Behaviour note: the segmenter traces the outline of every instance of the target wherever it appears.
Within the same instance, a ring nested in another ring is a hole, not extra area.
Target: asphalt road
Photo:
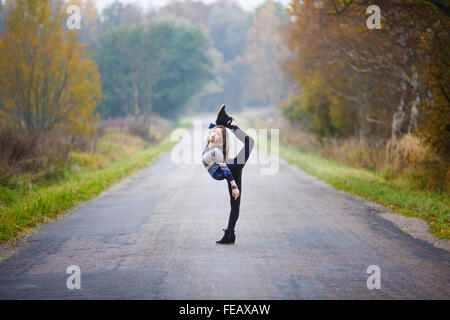
[[[261,175],[261,165],[255,163],[246,165],[243,176],[241,215],[236,228],[237,241],[234,246],[222,246],[214,244],[222,235],[228,218],[229,204],[226,182],[213,180],[199,162],[195,164],[174,164],[169,152],[149,166],[58,220],[40,227],[36,233],[28,237],[19,252],[0,263],[0,299],[302,299],[450,299],[450,253],[404,233],[378,215],[384,209],[338,191],[294,167],[282,162],[276,175]],[[81,270],[81,289],[68,290],[66,267],[77,264]],[[367,289],[367,267],[375,264],[381,269],[381,289]]]

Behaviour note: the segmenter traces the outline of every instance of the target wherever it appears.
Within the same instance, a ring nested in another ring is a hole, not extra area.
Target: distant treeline
[[[102,88],[106,96],[98,109],[101,115],[116,116],[147,110],[151,110],[166,117],[176,117],[182,110],[211,111],[224,102],[237,111],[245,105],[258,105],[277,104],[288,95],[289,81],[279,68],[288,55],[288,50],[282,44],[281,26],[285,23],[288,16],[283,7],[276,3],[266,2],[254,12],[247,12],[231,1],[219,1],[209,4],[198,1],[176,1],[146,14],[136,6],[117,1],[102,11],[101,15],[91,14],[87,27],[80,32],[80,40],[91,44],[102,79]],[[85,12],[95,11],[91,2],[81,3]]]
[[[86,50],[92,52],[92,56],[98,66],[103,97],[95,111],[102,117],[115,117],[133,115],[145,115],[151,111],[166,117],[174,118],[187,108],[199,111],[209,111],[224,103],[239,111],[244,105],[260,105],[277,104],[287,96],[290,83],[279,67],[288,55],[288,50],[282,44],[280,29],[288,17],[283,6],[267,1],[254,12],[249,12],[230,1],[219,1],[209,4],[198,1],[175,1],[156,10],[146,12],[136,5],[116,1],[99,12],[93,0],[47,0],[53,11],[73,4],[79,6],[82,17],[80,30],[69,31],[76,34],[77,42],[87,44]],[[17,0],[6,0],[0,13],[0,29],[8,28],[2,23],[16,5]],[[70,15],[63,12],[65,19]]]
[[[168,22],[160,22],[148,26],[140,25],[123,26],[110,28],[99,40],[94,49],[94,57],[98,65],[102,83],[102,88],[106,97],[100,104],[97,110],[103,117],[136,116],[142,115],[147,116],[153,112],[172,119],[181,112],[191,96],[199,92],[204,84],[214,78],[212,63],[208,55],[208,43],[200,30],[187,26],[178,26]]]

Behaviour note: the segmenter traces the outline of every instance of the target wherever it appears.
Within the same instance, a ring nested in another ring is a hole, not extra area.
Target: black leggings
[[[243,131],[239,127],[235,126],[236,127],[231,127],[231,129],[238,139],[244,143],[244,147],[242,149],[235,158],[229,159],[226,163],[228,167],[232,173],[236,183],[240,192],[239,197],[235,200],[232,195],[231,185],[227,182],[230,199],[230,204],[231,208],[230,212],[228,225],[227,230],[234,231],[235,226],[239,216],[240,204],[242,193],[242,186],[241,182],[242,174],[242,170],[249,157],[254,145],[254,139],[249,136]]]

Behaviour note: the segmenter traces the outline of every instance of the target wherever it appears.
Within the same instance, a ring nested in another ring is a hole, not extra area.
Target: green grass
[[[192,125],[193,117],[183,117],[178,120],[177,125],[178,128],[185,128],[189,129]]]
[[[61,177],[53,178],[49,176],[40,183],[31,183],[29,177],[25,176],[16,177],[15,187],[0,187],[0,242],[9,241],[24,233],[30,232],[32,228],[42,223],[55,218],[80,203],[96,196],[113,184],[128,176],[135,170],[147,166],[150,162],[163,153],[171,149],[177,143],[166,139],[157,144],[148,146],[143,149],[123,156],[119,160],[108,161],[104,167],[100,168],[93,167],[88,155],[84,156],[79,154],[73,155],[74,159],[83,164],[88,163],[87,167],[72,166],[65,168]],[[92,159],[93,163],[99,159]],[[100,157],[95,155],[91,156]]]
[[[412,187],[408,182],[400,180],[394,181],[387,180],[383,175],[372,170],[356,167],[349,166],[314,154],[302,152],[298,147],[279,145],[280,157],[292,164],[297,166],[308,173],[315,176],[339,189],[392,208],[392,212],[399,213],[411,217],[417,217],[425,220],[428,224],[430,232],[436,236],[443,239],[450,239],[450,198],[447,193],[443,192],[428,191]],[[237,115],[236,119],[242,128],[245,129],[249,127],[248,121]],[[270,139],[268,139],[268,149],[271,147]]]
[[[328,159],[315,155],[302,152],[297,147],[284,146],[280,146],[280,156],[290,163],[299,167],[310,174],[315,176],[327,182],[337,188],[392,208],[393,212],[401,213],[406,216],[422,218],[428,223],[430,232],[439,237],[445,239],[450,239],[450,198],[447,194],[421,190],[410,187],[407,183],[387,181],[379,174],[373,171],[344,165]]]

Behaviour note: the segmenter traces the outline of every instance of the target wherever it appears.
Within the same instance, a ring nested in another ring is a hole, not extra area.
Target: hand
[[[232,122],[231,121],[230,126],[237,126],[237,124],[233,119]]]
[[[235,201],[240,195],[240,192],[238,188],[234,188],[233,190],[232,188],[232,195]]]

